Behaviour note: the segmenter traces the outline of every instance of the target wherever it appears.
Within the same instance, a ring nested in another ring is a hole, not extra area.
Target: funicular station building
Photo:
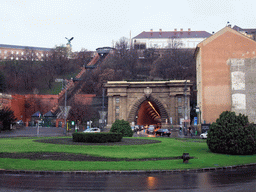
[[[189,122],[190,114],[190,90],[193,84],[188,80],[175,80],[171,81],[142,81],[138,82],[118,81],[109,81],[104,85],[107,90],[108,102],[108,123],[107,128],[110,128],[116,119],[122,120],[123,119],[129,122],[131,126],[136,125],[157,125],[163,128],[174,128],[174,130],[177,130],[181,123],[185,121]]]

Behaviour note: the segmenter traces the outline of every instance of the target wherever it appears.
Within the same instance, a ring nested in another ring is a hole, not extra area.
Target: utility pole
[[[65,123],[64,129],[64,133],[66,136],[67,126],[67,122],[66,124],[67,118],[67,85],[66,80],[64,80],[65,82],[65,96],[64,111],[64,122],[65,120],[64,125]]]
[[[186,128],[187,114],[187,80],[185,80],[184,96],[184,128]],[[187,131],[186,129],[185,131]]]

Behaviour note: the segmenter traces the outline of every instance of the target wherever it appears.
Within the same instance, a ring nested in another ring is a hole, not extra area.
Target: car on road
[[[15,122],[17,123],[15,124],[19,125],[23,125],[23,121],[21,120],[19,120]]]
[[[98,128],[89,128],[84,131],[82,132],[87,133],[99,133],[100,131],[100,129]]]
[[[153,125],[150,125],[147,130],[147,134],[154,134],[155,129]]]
[[[171,134],[171,132],[167,129],[159,129],[155,132],[155,135],[165,136],[163,135],[170,136]]]
[[[140,131],[140,126],[139,125],[135,125],[135,129],[134,127],[135,130],[133,131]]]
[[[207,139],[207,133],[208,135],[207,131],[205,132],[201,134],[200,133],[200,138],[203,139]]]

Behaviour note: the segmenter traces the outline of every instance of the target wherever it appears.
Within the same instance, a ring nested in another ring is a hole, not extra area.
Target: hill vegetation
[[[189,79],[195,83],[196,76],[195,73],[195,61],[193,57],[193,50],[181,49],[176,48],[163,50],[152,49],[140,50],[128,49],[128,40],[122,37],[115,45],[115,51],[109,55],[99,63],[95,69],[89,71],[84,80],[86,82],[86,86],[82,89],[83,93],[100,95],[101,97],[103,84],[107,81],[112,80],[160,80]],[[90,62],[91,56],[87,51],[83,50],[78,53],[74,58],[70,59],[65,47],[56,47],[49,56],[48,58],[39,62],[35,55],[29,49],[25,55],[30,55],[30,59],[26,60],[4,60],[0,62],[0,67],[1,71],[0,76],[0,91],[11,94],[58,94],[61,89],[61,83],[55,83],[55,78],[65,78],[69,79],[76,76],[84,65]]]

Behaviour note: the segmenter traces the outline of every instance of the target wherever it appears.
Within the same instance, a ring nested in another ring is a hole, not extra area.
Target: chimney
[[[162,33],[162,29],[159,29],[159,34],[161,37]]]
[[[181,28],[180,31],[183,31],[183,28]]]
[[[174,31],[176,32],[177,30],[175,27]]]
[[[153,29],[150,29],[150,36],[153,36]]]
[[[191,28],[188,28],[189,33],[191,30]]]

